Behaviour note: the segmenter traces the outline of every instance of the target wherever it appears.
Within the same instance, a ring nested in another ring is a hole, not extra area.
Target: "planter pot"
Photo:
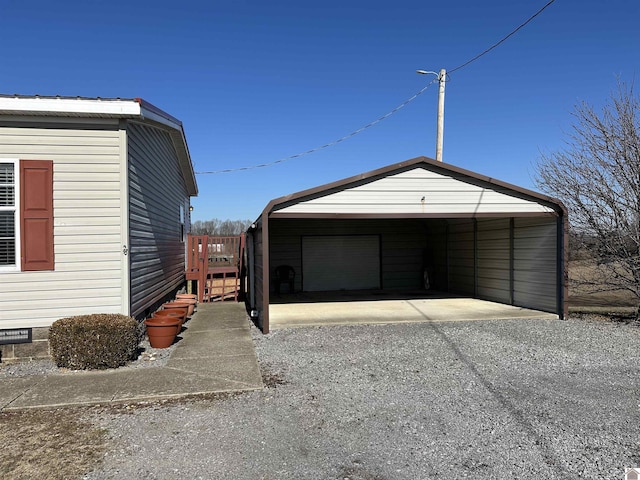
[[[190,306],[189,307],[187,315],[188,317],[192,316],[195,310],[195,308],[197,304],[197,300],[194,298],[189,298],[192,296],[189,294],[179,294],[177,295],[176,296],[176,302],[179,303],[186,303]]]
[[[185,317],[184,313],[183,312],[176,309],[164,309],[162,310],[158,310],[151,316],[164,317],[172,317],[177,319],[180,320],[181,324],[184,323]]]
[[[152,318],[144,321],[148,337],[152,348],[167,348],[174,342],[176,335],[177,328],[179,328],[180,324],[179,320],[167,318]]]
[[[173,322],[174,321],[179,321],[176,333],[177,336],[181,332],[184,321],[184,317],[177,312],[160,310],[153,314],[151,318],[160,320]]]
[[[183,312],[183,313],[185,317],[185,321],[188,314],[189,308],[189,304],[181,302],[168,302],[164,304],[163,305],[163,309],[166,310],[173,310],[181,312]]]
[[[197,302],[197,295],[193,294],[188,294],[184,293],[186,294],[176,294],[176,299],[177,301],[190,300],[196,300],[196,304]]]

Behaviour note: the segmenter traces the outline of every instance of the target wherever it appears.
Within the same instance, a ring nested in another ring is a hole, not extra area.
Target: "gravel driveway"
[[[98,423],[109,431],[112,446],[101,468],[85,478],[195,479],[333,479],[367,480],[451,478],[496,479],[624,479],[624,467],[640,467],[640,395],[638,373],[640,357],[640,330],[639,326],[579,320],[519,320],[307,328],[276,331],[266,336],[254,332],[257,353],[266,378],[286,382],[260,391],[219,398],[102,415]]]

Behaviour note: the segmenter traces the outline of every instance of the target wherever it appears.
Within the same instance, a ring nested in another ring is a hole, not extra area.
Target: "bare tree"
[[[640,99],[634,94],[633,87],[620,82],[600,112],[585,103],[579,104],[573,113],[575,120],[563,150],[542,156],[537,165],[536,183],[541,190],[563,201],[568,208],[572,231],[573,248],[588,251],[592,261],[591,267],[577,272],[572,281],[586,292],[596,292],[625,290],[640,298]]]
[[[195,235],[228,236],[235,236],[245,232],[252,222],[251,220],[229,220],[229,219],[222,221],[218,219],[212,219],[204,221],[198,220],[193,222],[191,226],[191,233]]]

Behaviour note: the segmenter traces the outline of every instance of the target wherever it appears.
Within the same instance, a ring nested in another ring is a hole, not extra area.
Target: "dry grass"
[[[106,440],[104,431],[81,419],[81,409],[56,409],[54,410],[34,410],[0,413],[0,478],[13,480],[32,479],[65,480],[77,478],[90,471],[100,462],[106,450]]]
[[[568,303],[570,315],[575,318],[638,324],[637,313],[638,300],[631,292],[623,290],[605,291],[596,292],[590,291],[590,287],[582,285],[577,280],[593,282],[596,290],[606,290],[606,282],[602,279],[602,273],[598,271],[596,264],[587,260],[569,262],[569,294]]]
[[[606,285],[605,280],[600,280],[600,275],[595,264],[587,260],[573,261],[569,263],[569,297],[568,302],[571,307],[634,307],[638,304],[638,300],[631,292],[623,290],[606,291],[593,293],[585,286],[576,285],[575,280],[584,280],[595,283],[602,282],[600,289],[606,289]]]

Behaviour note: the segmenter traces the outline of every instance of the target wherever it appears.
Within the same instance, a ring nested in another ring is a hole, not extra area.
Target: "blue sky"
[[[231,169],[276,161],[334,141],[387,113],[421,90],[433,77],[415,74],[415,69],[451,70],[492,45],[546,4],[548,0],[461,0],[450,2],[419,0],[324,0],[320,3],[297,0],[170,1],[160,0],[69,0],[61,1],[0,0],[0,93],[143,98],[183,121],[196,172]],[[446,89],[443,161],[531,189],[535,162],[542,152],[560,149],[571,124],[573,107],[583,100],[599,107],[616,87],[618,78],[631,83],[640,72],[640,2],[635,0],[557,0],[536,19],[492,52],[450,76]],[[197,177],[200,193],[193,201],[193,219],[255,219],[271,199],[422,155],[435,157],[437,83],[397,113],[355,137],[315,153],[266,168]]]

